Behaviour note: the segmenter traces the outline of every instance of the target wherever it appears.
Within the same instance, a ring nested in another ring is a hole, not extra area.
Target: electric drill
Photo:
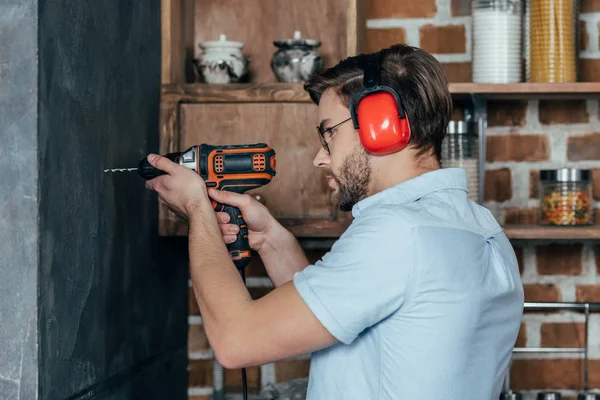
[[[191,169],[200,175],[205,182],[207,188],[213,188],[242,194],[249,190],[261,187],[269,183],[276,174],[276,152],[263,142],[254,144],[230,145],[213,145],[205,144],[195,145],[182,152],[169,153],[164,156],[170,160]],[[251,252],[248,239],[248,229],[238,208],[218,203],[212,200],[212,204],[215,211],[225,211],[230,217],[230,223],[238,225],[239,231],[235,242],[227,245],[228,249],[236,267],[241,270],[250,262]],[[166,173],[155,168],[148,162],[146,157],[138,163],[138,172],[144,179],[149,180]]]

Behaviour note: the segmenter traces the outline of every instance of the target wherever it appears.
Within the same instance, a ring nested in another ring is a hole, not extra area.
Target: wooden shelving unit
[[[536,240],[551,241],[574,240],[600,240],[600,225],[568,227],[552,226],[526,225],[508,225],[504,227],[504,231],[508,238],[512,240]]]
[[[263,197],[272,213],[299,238],[338,238],[348,226],[348,216],[331,209],[327,184],[312,167],[312,160],[319,148],[314,127],[318,123],[315,108],[301,84],[277,83],[268,63],[275,50],[273,41],[293,36],[294,30],[300,30],[303,37],[322,40],[320,50],[328,67],[349,56],[363,52],[366,25],[363,0],[309,0],[291,3],[289,12],[278,14],[279,0],[252,2],[241,0],[162,0],[162,73],[160,153],[178,151],[197,143],[234,144],[256,142],[266,142],[278,152],[277,176],[272,183],[254,192]],[[501,99],[548,98],[582,98],[600,95],[600,82],[578,83],[527,83],[505,84],[452,83],[448,87],[457,102],[464,98],[478,102],[473,117],[485,116],[485,100]],[[215,40],[221,34],[226,34],[228,39],[244,42],[243,53],[251,58],[252,83],[214,85],[194,83],[196,76],[192,62],[199,54],[198,43],[207,40]],[[542,239],[560,240],[569,238],[596,239],[600,233],[590,228],[577,229],[509,226],[506,232],[511,239]],[[178,236],[187,234],[187,224],[162,205],[159,210],[159,231],[161,235]]]

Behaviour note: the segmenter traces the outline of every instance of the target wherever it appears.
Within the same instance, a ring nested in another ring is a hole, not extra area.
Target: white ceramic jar
[[[219,84],[236,83],[241,81],[245,78],[248,71],[249,58],[242,54],[242,49],[245,43],[234,41],[228,41],[225,34],[221,34],[219,40],[200,42],[199,46],[202,52],[197,61],[196,59],[196,65],[201,81],[211,84]]]

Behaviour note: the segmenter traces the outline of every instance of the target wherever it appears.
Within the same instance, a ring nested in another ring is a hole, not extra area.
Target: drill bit
[[[105,174],[107,172],[123,172],[136,171],[139,169],[136,167],[132,167],[134,168],[122,168],[104,169]]]

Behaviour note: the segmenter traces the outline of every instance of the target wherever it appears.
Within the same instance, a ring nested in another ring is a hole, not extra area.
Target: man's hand
[[[260,250],[264,244],[269,234],[278,223],[266,207],[255,199],[248,195],[222,191],[214,189],[210,189],[208,193],[211,198],[217,202],[237,207],[240,211],[248,228],[248,238],[251,248],[256,251]],[[230,224],[230,216],[224,212],[218,212],[217,217],[225,244],[229,244],[235,242],[239,227],[234,224]]]
[[[203,179],[195,172],[190,169],[173,162],[167,158],[154,154],[150,154],[147,158],[150,164],[154,167],[167,173],[146,182],[146,188],[156,191],[161,202],[178,215],[188,220],[191,214],[199,209],[202,204],[206,202],[210,202]]]

